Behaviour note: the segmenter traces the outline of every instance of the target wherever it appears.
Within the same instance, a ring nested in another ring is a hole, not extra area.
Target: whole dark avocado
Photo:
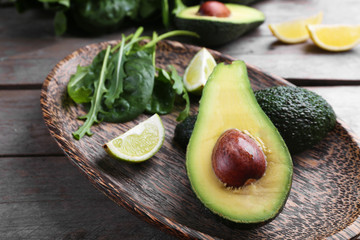
[[[174,141],[178,143],[183,149],[186,149],[188,143],[190,138],[193,131],[194,125],[196,121],[197,117],[197,115],[193,115],[189,116],[183,121],[176,126],[174,134]]]
[[[285,141],[291,153],[297,153],[309,148],[310,148],[322,140],[334,127],[336,123],[336,116],[332,108],[322,97],[315,93],[306,89],[300,87],[278,86],[261,90],[255,92],[256,99],[263,110],[275,125]]]
[[[207,1],[200,5],[186,7],[175,15],[175,24],[178,29],[193,31],[200,35],[200,44],[207,46],[219,46],[234,40],[247,32],[256,28],[265,21],[265,17],[262,12],[254,8],[243,5],[230,3],[223,4],[223,3],[215,1]]]
[[[263,110],[275,125],[282,136],[292,154],[298,153],[312,147],[319,142],[334,128],[336,121],[336,116],[334,111],[330,105],[319,95],[303,88],[297,87],[279,86],[271,88],[256,91],[255,94],[257,101]],[[181,123],[176,128],[174,140],[179,143],[185,149],[194,127],[197,115],[193,115],[190,119]]]

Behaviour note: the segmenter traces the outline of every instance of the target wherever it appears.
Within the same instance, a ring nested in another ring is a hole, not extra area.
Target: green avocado
[[[281,134],[287,145],[291,153],[297,153],[312,147],[323,139],[334,127],[336,123],[336,116],[332,108],[322,97],[315,93],[306,89],[300,87],[278,86],[261,90],[255,92],[256,99],[263,110],[272,121]]]
[[[202,16],[197,14],[200,5],[188,7],[177,13],[175,17],[175,24],[178,29],[193,31],[199,34],[201,43],[207,46],[217,46],[222,45],[236,39],[247,32],[256,28],[265,21],[265,15],[260,11],[254,8],[242,5],[229,3],[225,6],[230,10],[231,13],[229,17]]]
[[[189,116],[177,125],[174,132],[174,141],[180,145],[183,149],[186,149],[187,146],[190,138],[193,131],[194,125],[196,121],[197,117],[197,115],[192,115],[190,116]]]
[[[187,172],[192,188],[196,195],[205,206],[214,213],[226,219],[243,225],[250,226],[266,223],[275,218],[281,211],[286,201],[291,188],[293,168],[291,156],[280,134],[258,104],[251,88],[247,73],[246,64],[242,61],[235,61],[228,65],[221,63],[216,66],[205,85],[200,102],[198,115],[195,124],[186,152],[186,164]],[[265,173],[258,179],[246,185],[234,188],[228,186],[219,180],[212,165],[213,155],[220,137],[223,133],[235,129],[247,134],[258,144],[266,158],[266,166]]]

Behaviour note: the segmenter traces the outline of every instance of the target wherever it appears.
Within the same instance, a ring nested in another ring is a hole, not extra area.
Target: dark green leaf
[[[100,0],[74,0],[71,2],[72,6],[72,15],[78,27],[79,27],[83,30],[92,34],[96,34],[103,33],[116,30],[120,25],[126,15],[126,11],[131,9],[130,5],[131,3],[130,1],[118,0],[98,1]]]
[[[170,22],[169,17],[170,17],[168,0],[162,0],[162,18],[163,24],[165,28],[169,28],[170,24]]]
[[[108,88],[108,92],[105,95],[105,104],[108,108],[112,108],[112,106],[116,98],[118,98],[123,91],[123,80],[125,76],[124,69],[124,63],[126,59],[124,51],[125,41],[125,37],[123,36],[120,48],[118,52],[113,56],[111,63],[113,67],[113,71],[109,72],[110,77],[109,78],[110,84]]]
[[[67,26],[67,20],[66,16],[63,11],[57,11],[54,18],[54,26],[55,34],[58,36],[62,35],[66,32]]]
[[[174,90],[173,87],[173,82],[170,76],[165,70],[159,68],[158,72],[158,76],[155,77],[155,83],[153,92],[150,100],[147,104],[146,106],[146,110],[147,112],[152,114],[156,113],[161,114],[166,114],[170,113],[173,109],[176,95]]]
[[[179,121],[182,121],[189,116],[190,110],[190,101],[189,96],[186,90],[184,88],[184,91],[182,97],[185,100],[186,104],[184,110],[181,112],[180,113],[177,119],[175,120]]]
[[[146,52],[142,51],[137,51],[129,55],[125,63],[124,68],[126,76],[123,83],[123,92],[119,98],[115,100],[112,109],[107,109],[101,115],[105,121],[112,122],[125,122],[133,119],[144,111],[147,103],[149,102],[154,86],[154,80],[155,70],[152,61],[152,56]]]
[[[103,62],[99,78],[95,83],[95,89],[94,94],[91,100],[91,106],[89,111],[86,115],[82,117],[82,119],[86,119],[85,123],[75,132],[73,134],[74,138],[79,139],[80,139],[86,134],[90,136],[92,133],[90,129],[93,124],[99,122],[98,115],[102,110],[101,103],[103,94],[106,92],[105,83],[105,78],[108,60],[111,48],[110,44],[107,48],[103,61]]]
[[[151,16],[156,12],[161,9],[161,1],[163,0],[141,0],[141,2],[138,11],[138,17],[141,18],[137,20],[145,19]]]

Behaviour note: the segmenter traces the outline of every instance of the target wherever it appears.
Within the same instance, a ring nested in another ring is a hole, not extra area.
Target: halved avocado
[[[198,116],[187,148],[186,159],[187,172],[193,190],[202,203],[213,212],[224,218],[234,222],[255,225],[268,222],[277,216],[281,211],[286,201],[291,188],[293,168],[291,156],[282,138],[277,130],[258,104],[251,88],[245,63],[241,61],[234,61],[231,65],[218,64],[209,78],[204,88],[200,103]],[[265,174],[257,180],[247,185],[237,188],[226,187],[215,174],[212,164],[212,153],[217,141],[222,134],[229,129],[237,129],[247,133],[259,143],[266,157],[267,164]]]
[[[204,45],[213,46],[221,45],[229,42],[239,37],[245,33],[256,28],[265,21],[265,15],[260,11],[254,8],[242,5],[234,4],[224,4],[229,9],[231,13],[229,17],[223,17],[205,16],[197,15],[200,5],[188,7],[176,14],[175,19],[175,24],[178,29],[193,31],[200,35],[200,40]]]

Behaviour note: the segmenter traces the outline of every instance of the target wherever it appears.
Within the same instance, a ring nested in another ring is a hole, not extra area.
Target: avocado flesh
[[[225,4],[231,12],[231,16],[227,17],[201,16],[196,14],[200,6],[199,5],[186,8],[177,14],[175,20],[175,25],[180,29],[193,31],[199,34],[201,42],[205,45],[210,46],[222,45],[235,39],[247,32],[254,29],[260,25],[265,21],[265,17],[262,12],[254,8],[236,4]]]
[[[195,193],[202,203],[213,212],[231,221],[241,223],[263,223],[275,218],[285,203],[291,187],[292,177],[292,160],[286,145],[275,127],[258,105],[248,79],[246,65],[241,61],[234,61],[231,65],[219,64],[214,70],[206,84],[200,101],[199,112],[187,149],[186,160],[187,173],[193,189]],[[216,141],[223,132],[232,128],[246,131],[261,142],[267,159],[267,166],[264,176],[252,184],[236,189],[227,188],[218,180],[212,168],[211,155]]]

